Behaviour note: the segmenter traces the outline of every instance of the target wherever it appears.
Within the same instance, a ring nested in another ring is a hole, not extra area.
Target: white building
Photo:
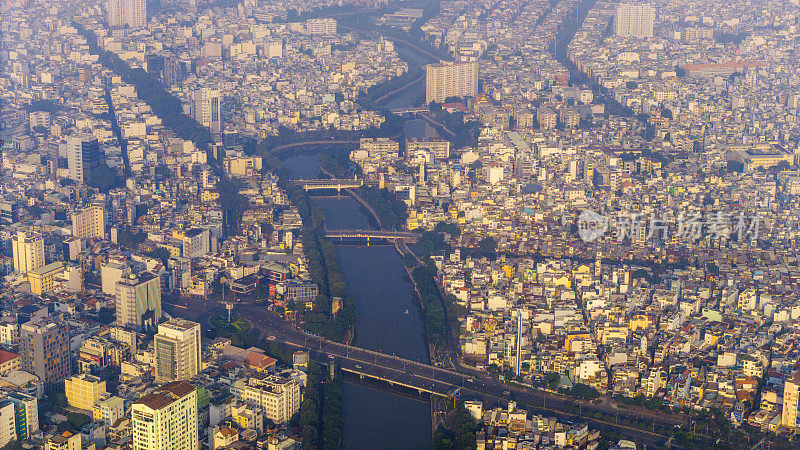
[[[169,449],[194,450],[199,448],[197,393],[195,387],[183,380],[165,385],[155,392],[141,398],[132,405],[132,434],[134,450],[164,450]]]
[[[147,22],[146,0],[110,0],[105,3],[106,11],[106,19],[110,27],[120,27],[127,26],[130,28],[140,28],[145,26]]]
[[[634,37],[639,38],[652,37],[655,17],[655,10],[652,5],[647,4],[622,3],[616,6],[615,17],[615,35],[621,37]]]
[[[155,337],[156,381],[161,382],[177,381],[190,379],[199,373],[201,369],[201,347],[200,324],[176,317],[158,326],[158,333]]]
[[[252,377],[247,380],[241,379],[236,381],[232,387],[231,392],[240,400],[251,402],[263,408],[267,418],[278,424],[288,421],[299,409],[302,401],[301,390],[301,384],[295,380],[275,375],[265,375],[267,376]]]
[[[73,236],[78,238],[85,239],[94,238],[105,239],[105,221],[106,223],[105,211],[102,205],[94,204],[82,209],[75,211],[72,216],[73,228]]]
[[[32,232],[18,231],[16,235],[12,238],[12,251],[14,270],[19,274],[24,274],[28,272],[44,266],[44,246],[43,237],[38,233]]]
[[[431,64],[426,66],[426,103],[436,102],[443,103],[449,97],[475,97],[478,93],[478,62],[442,62],[437,64]]]
[[[335,35],[337,32],[337,23],[336,19],[330,18],[318,18],[316,19],[311,19],[307,20],[305,25],[306,33],[312,35]]]
[[[221,119],[221,99],[219,90],[204,87],[197,90],[193,93],[192,112],[192,117],[201,124],[209,128],[214,133],[220,133],[222,128]]]
[[[116,303],[117,325],[130,328],[135,330],[154,329],[161,317],[161,279],[148,271],[138,275],[130,275],[118,282],[116,292]]]

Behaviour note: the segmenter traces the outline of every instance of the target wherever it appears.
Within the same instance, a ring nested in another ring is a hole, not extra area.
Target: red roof
[[[3,350],[0,350],[0,364],[6,363],[7,362],[16,358],[20,355],[14,353]]]

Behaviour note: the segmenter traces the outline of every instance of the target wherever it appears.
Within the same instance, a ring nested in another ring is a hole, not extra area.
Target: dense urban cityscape
[[[558,449],[787,449],[800,447],[800,102],[800,1],[782,0],[716,2],[708,0],[143,0],[0,0],[0,448],[17,449]]]

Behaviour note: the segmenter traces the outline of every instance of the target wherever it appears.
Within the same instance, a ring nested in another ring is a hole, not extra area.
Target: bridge
[[[316,179],[312,180],[296,180],[295,183],[302,186],[307,191],[325,189],[335,189],[340,192],[343,189],[348,189],[361,187],[364,183],[363,180],[357,179],[352,180],[350,179]]]
[[[413,114],[429,112],[429,109],[426,107],[421,107],[417,108],[409,107],[410,108],[398,109],[391,109],[390,112],[396,115],[401,116],[405,114]]]
[[[286,150],[316,146],[348,145],[359,144],[360,141],[356,140],[336,140],[332,139],[330,140],[315,140],[295,142],[279,145],[269,149],[269,152],[274,153],[279,153]]]
[[[347,239],[366,239],[368,243],[370,239],[383,239],[391,241],[396,241],[401,240],[416,243],[419,237],[419,234],[411,232],[375,230],[326,230],[325,236],[329,238],[342,240]]]

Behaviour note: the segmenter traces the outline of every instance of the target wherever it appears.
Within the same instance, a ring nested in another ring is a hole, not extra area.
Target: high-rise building
[[[263,408],[266,417],[277,424],[281,424],[289,420],[293,414],[299,410],[302,399],[300,387],[300,383],[296,380],[278,375],[256,375],[246,380],[242,379],[235,381],[230,391],[240,400],[253,403]]]
[[[165,385],[155,392],[141,398],[132,405],[132,433],[134,450],[163,450],[170,449],[193,450],[199,448],[197,392],[194,386],[183,380]]]
[[[105,226],[106,220],[105,209],[102,205],[94,204],[75,211],[72,216],[73,228],[73,236],[78,238],[85,239],[94,238],[105,239]]]
[[[22,274],[26,273],[44,266],[44,242],[41,234],[30,231],[18,231],[16,235],[12,238],[12,249],[13,263],[15,272]]]
[[[49,318],[36,322],[28,322],[20,325],[20,344],[19,349],[22,370],[29,372],[39,377],[47,390],[54,388],[70,375],[71,370],[70,361],[70,341],[68,324],[59,318]]]
[[[426,66],[426,103],[434,102],[443,103],[447,97],[475,97],[478,93],[478,62],[441,62],[436,64],[431,64]]]
[[[68,177],[77,183],[91,184],[92,180],[92,174],[95,168],[98,167],[104,163],[103,156],[99,146],[98,140],[90,135],[78,135],[66,138],[65,149],[68,167]]]
[[[221,123],[221,100],[219,90],[205,87],[197,90],[193,92],[192,115],[195,120],[201,124],[207,127],[214,133],[220,133],[222,128]]]
[[[65,379],[65,394],[70,405],[76,408],[87,410],[92,410],[96,401],[100,399],[102,395],[106,393],[106,382],[95,376],[84,373],[77,376]]]
[[[655,17],[655,10],[652,5],[643,3],[621,3],[617,5],[615,13],[615,35],[621,37],[634,37],[639,38],[652,37]]]
[[[128,275],[116,283],[116,305],[117,325],[137,330],[150,330],[155,328],[161,317],[161,281],[159,277],[149,271],[138,275]]]
[[[164,323],[158,325],[158,333],[155,337],[156,382],[170,382],[190,379],[199,373],[201,369],[201,349],[200,324],[176,317]]]
[[[800,405],[800,371],[798,371],[788,380],[784,383],[783,404],[781,421],[781,425],[785,426],[791,429],[795,429],[797,427],[798,417],[798,408]]]
[[[106,18],[107,22],[110,27],[122,27],[127,26],[130,28],[140,28],[145,26],[147,22],[146,0],[110,0],[105,3],[106,11]]]

